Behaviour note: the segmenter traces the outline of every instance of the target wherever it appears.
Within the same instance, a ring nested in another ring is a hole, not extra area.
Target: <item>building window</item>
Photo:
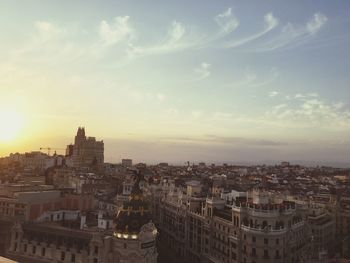
[[[27,244],[25,244],[24,247],[24,252],[27,252]]]
[[[61,254],[61,261],[64,261],[65,259],[65,252],[62,251]]]
[[[127,249],[127,245],[128,244],[124,243],[124,249]]]
[[[96,258],[94,258],[93,263],[98,263],[98,259]]]
[[[276,258],[279,258],[280,257],[279,250],[276,250]]]
[[[269,257],[268,252],[268,250],[264,250],[264,258],[268,258]]]
[[[18,242],[14,243],[14,251],[17,251],[17,243]]]
[[[41,256],[45,256],[45,251],[46,253],[45,248],[46,247],[43,247],[41,251]]]
[[[246,235],[244,233],[244,237],[243,235],[244,240],[246,240]]]
[[[256,241],[256,237],[254,235],[252,238],[252,242],[255,243]]]
[[[277,237],[276,241],[276,245],[279,245],[279,239]]]
[[[256,256],[256,248],[252,248],[252,255],[255,256]]]
[[[264,238],[264,244],[268,244],[268,239],[266,238]]]
[[[75,263],[73,262],[75,262],[75,254],[71,254],[71,262]]]
[[[36,246],[33,246],[32,249],[32,254],[35,254],[36,252]]]
[[[98,254],[98,246],[95,246],[94,249],[94,253],[97,254]]]

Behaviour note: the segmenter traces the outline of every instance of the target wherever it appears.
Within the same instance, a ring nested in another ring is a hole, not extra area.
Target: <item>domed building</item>
[[[144,199],[142,191],[139,184],[141,179],[139,174],[137,174],[137,178],[130,196],[130,199],[123,204],[122,208],[118,211],[115,223],[115,228],[114,237],[115,235],[114,249],[117,253],[114,262],[123,263],[143,262],[146,263],[156,263],[158,254],[156,247],[156,242],[157,230],[151,219],[151,214],[148,203]]]

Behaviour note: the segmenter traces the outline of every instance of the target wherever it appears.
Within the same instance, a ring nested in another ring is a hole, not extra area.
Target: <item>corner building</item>
[[[295,203],[287,201],[277,201],[270,198],[266,191],[253,190],[247,198],[242,200],[238,199],[232,203],[232,211],[233,235],[231,239],[233,249],[231,255],[233,258],[236,254],[237,259],[244,263],[273,262],[279,263],[286,262],[290,263],[303,262],[307,262],[307,252],[309,248],[308,230],[305,219],[296,211]]]
[[[155,192],[158,197],[154,196],[153,202],[159,202],[153,203],[155,215],[162,245],[167,247],[172,251],[176,251],[178,255],[182,257],[181,262],[214,263],[296,263],[309,262],[308,252],[310,248],[309,231],[305,219],[300,215],[295,203],[276,199],[267,192],[257,189],[250,191],[232,201],[228,201],[214,197],[200,198],[178,191],[173,188],[170,192],[166,189],[167,194],[160,198],[159,191]]]

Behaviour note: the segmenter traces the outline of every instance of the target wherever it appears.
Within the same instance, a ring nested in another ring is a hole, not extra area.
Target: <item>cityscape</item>
[[[350,1],[304,0],[287,1],[269,0],[187,0],[100,0],[50,0],[1,0],[0,8],[0,263],[350,263],[350,30]]]
[[[134,164],[132,159],[122,159],[118,164],[104,163],[104,142],[86,135],[85,127],[79,127],[72,144],[67,145],[65,155],[58,154],[50,148],[24,153],[14,153],[0,159],[0,227],[1,233],[0,254],[17,262],[178,262],[344,262],[350,257],[350,193],[349,188],[350,168],[310,167],[284,162],[273,165],[261,165],[245,166],[225,164],[190,163],[180,166],[163,163],[152,165],[141,163]]]

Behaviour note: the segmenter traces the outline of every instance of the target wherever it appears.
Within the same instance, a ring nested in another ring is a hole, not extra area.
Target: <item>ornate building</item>
[[[162,185],[163,191],[158,187],[154,187],[152,201],[154,217],[160,232],[160,245],[176,252],[183,262],[207,263],[211,262],[238,263],[255,263],[262,262],[287,263],[308,262],[309,238],[309,232],[306,221],[299,212],[294,202],[291,202],[275,199],[266,192],[259,190],[254,190],[229,201],[214,197],[204,197],[200,195],[193,195],[188,191],[184,194],[184,190],[170,185]]]
[[[67,155],[71,156],[73,160],[73,167],[85,167],[98,166],[104,164],[104,145],[103,141],[96,141],[96,137],[86,137],[85,132],[85,127],[79,127],[77,133],[75,137],[74,145],[67,145]]]
[[[156,245],[157,230],[151,220],[151,216],[147,202],[145,202],[142,192],[139,187],[139,180],[137,180],[130,197],[130,200],[126,201],[123,206],[118,212],[115,222],[115,229],[114,231],[85,227],[85,216],[80,228],[65,227],[67,226],[49,220],[39,223],[26,222],[24,223],[16,222],[12,228],[11,235],[10,246],[7,253],[9,257],[24,263],[36,262],[37,263],[61,262],[72,263],[156,263],[158,255]],[[63,222],[67,223],[67,219]]]
[[[151,221],[151,214],[148,203],[145,200],[139,185],[140,181],[140,177],[138,176],[131,193],[129,201],[125,202],[122,208],[118,210],[114,235],[116,239],[114,243],[119,252],[118,256],[119,260],[118,263],[156,263],[158,254],[157,252],[156,245],[157,230],[155,226]]]

